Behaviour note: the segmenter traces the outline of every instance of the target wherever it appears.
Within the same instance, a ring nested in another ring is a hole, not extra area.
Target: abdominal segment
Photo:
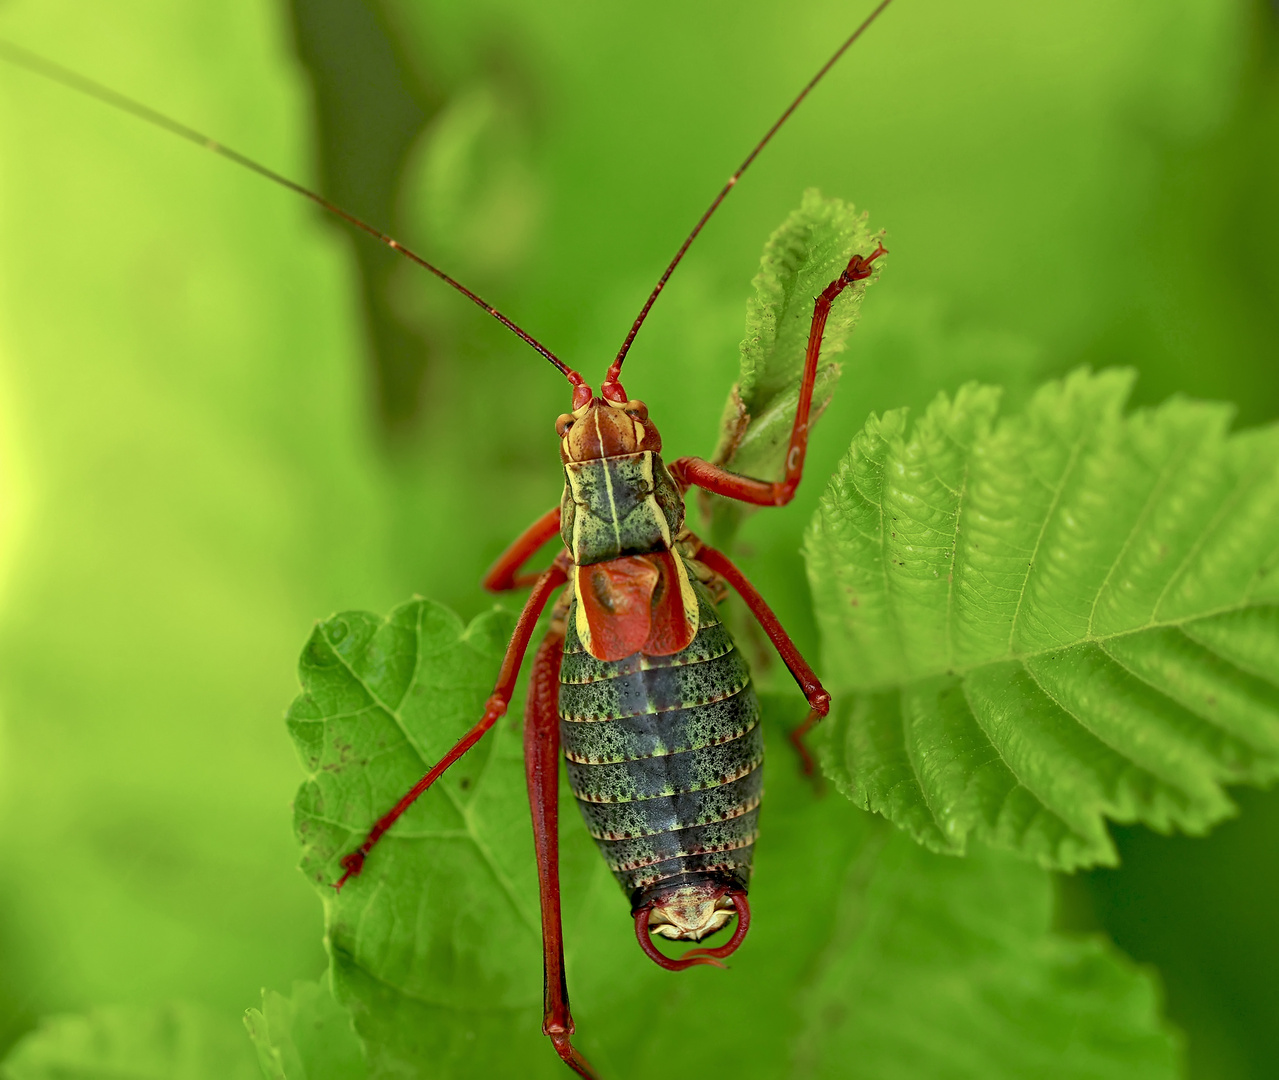
[[[763,745],[758,705],[747,667],[705,589],[698,582],[699,628],[689,647],[671,655],[653,656],[637,653],[618,660],[600,661],[587,652],[575,631],[575,620],[570,612],[560,677],[559,706],[561,740],[570,784],[588,828],[635,911],[656,893],[676,884],[714,884],[745,890],[749,880],[762,786]]]

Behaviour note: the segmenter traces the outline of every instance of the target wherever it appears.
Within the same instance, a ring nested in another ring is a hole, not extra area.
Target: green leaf
[[[870,232],[867,214],[838,199],[825,199],[815,188],[804,192],[800,207],[791,213],[767,241],[747,308],[746,335],[741,344],[741,368],[738,382],[732,387],[722,420],[719,442],[711,460],[741,474],[769,480],[780,477],[794,420],[815,298],[841,274],[854,253],[869,255],[883,234]],[[857,321],[865,289],[878,274],[883,262],[876,262],[874,277],[852,285],[834,303],[825,327],[813,399],[813,424],[829,404],[841,371],[838,360]],[[748,509],[728,500],[715,498],[711,501],[714,542],[724,544]]]
[[[832,938],[802,1005],[808,1020],[800,1042],[798,1077],[861,1076],[885,1080],[956,1080],[999,1076],[1049,1078],[1153,1078],[1177,1075],[1177,1039],[1159,1020],[1157,987],[1099,939],[1072,939],[1050,932],[1051,884],[1046,873],[1006,854],[979,847],[968,860],[947,859],[926,852],[900,834],[878,833],[850,869],[832,929]]]
[[[86,1014],[51,1016],[15,1046],[0,1068],[2,1080],[150,1080],[255,1080],[259,1076],[252,1049],[234,1022],[189,1003],[174,1003],[153,1008],[125,1007],[97,1008]]]
[[[367,1073],[361,1044],[353,1029],[349,1012],[337,1004],[325,982],[299,982],[294,983],[290,998],[269,989],[263,991],[262,1009],[247,1009],[244,1022],[258,1053],[259,1063],[266,1080],[365,1080]]]
[[[1200,833],[1234,811],[1223,785],[1267,782],[1279,772],[1279,446],[1276,427],[1227,436],[1228,408],[1178,399],[1124,416],[1130,372],[1080,373],[1042,387],[1023,415],[998,418],[998,391],[969,384],[952,399],[940,395],[911,429],[903,411],[872,416],[834,476],[806,535],[805,552],[824,644],[825,672],[839,704],[823,748],[826,767],[841,789],[862,806],[881,812],[935,850],[962,851],[970,834],[1063,869],[1115,859],[1104,818]]]
[[[831,1018],[830,991],[813,976],[852,965],[899,923],[903,955],[867,976],[866,992],[900,977],[980,983],[986,996],[930,998],[903,984],[896,1033],[878,1052],[883,1074],[911,1075],[920,1027],[979,1025],[982,1039],[969,1075],[987,1080],[1024,1075],[998,1064],[1050,1059],[1059,1050],[1061,1015],[1039,990],[1078,967],[1071,1008],[1092,1009],[1078,1028],[1082,1034],[1122,1032],[1121,1050],[1102,1044],[1097,1059],[1152,1077],[1171,1076],[1169,1042],[1156,1021],[1149,982],[1099,945],[1070,943],[1047,932],[1048,875],[1005,855],[959,863],[920,852],[904,839],[893,859],[893,832],[839,799],[816,799],[787,754],[769,765],[769,795],[751,895],[755,922],[730,971],[660,972],[636,947],[628,906],[581,826],[566,785],[561,790],[561,877],[569,983],[581,1048],[609,1080],[660,1075],[674,1059],[691,1073],[712,1072],[730,1051],[744,1080],[769,1080],[875,1033],[859,1023],[813,1028],[814,1016]],[[305,869],[325,903],[335,994],[351,1011],[373,1075],[563,1077],[563,1067],[540,1032],[542,988],[538,897],[517,724],[499,723],[483,760],[466,758],[396,824],[340,894],[327,886],[340,874],[339,857],[359,844],[369,826],[480,715],[510,622],[504,615],[483,615],[468,627],[440,605],[417,599],[382,617],[346,612],[318,626],[302,655],[303,692],[290,711],[289,725],[310,775],[296,802]],[[779,746],[798,706],[793,696],[763,697],[768,738]],[[922,912],[891,899],[906,859]],[[987,947],[990,921],[1018,929],[1015,946]],[[880,914],[872,926],[855,926],[842,914],[859,903],[872,903]],[[1031,1023],[1024,1032],[1006,1021],[1006,1007],[1020,1008]],[[293,1024],[292,1043],[305,1056],[307,1040]],[[929,945],[931,932],[948,942],[944,950]],[[939,915],[935,932],[916,924]]]
[[[359,611],[337,615],[317,627],[301,659],[302,693],[290,710],[288,724],[309,775],[295,802],[295,828],[303,849],[302,868],[323,896],[335,997],[352,1010],[374,1074],[430,1060],[446,1075],[452,1066],[468,1069],[510,1060],[512,1041],[530,1056],[545,1050],[540,1044],[539,909],[518,735],[502,723],[409,810],[371,855],[363,873],[338,892],[329,887],[343,874],[338,859],[360,845],[368,829],[481,715],[511,626],[510,616],[495,610],[466,626],[449,610],[423,599],[396,608],[386,620]]]

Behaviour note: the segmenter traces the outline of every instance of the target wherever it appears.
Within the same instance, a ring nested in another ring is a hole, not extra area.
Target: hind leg
[[[562,1060],[581,1077],[598,1080],[596,1072],[572,1044],[570,1037],[575,1030],[570,1011],[564,961],[558,862],[558,817],[560,740],[557,708],[560,666],[563,654],[563,630],[552,629],[540,646],[533,665],[526,708],[524,738],[526,772],[538,869],[544,954],[544,1033],[549,1037]]]

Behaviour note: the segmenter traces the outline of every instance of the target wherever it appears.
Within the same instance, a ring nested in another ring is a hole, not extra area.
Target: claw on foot
[[[800,772],[806,779],[813,779],[816,775],[815,762],[803,739],[805,733],[809,725],[805,723],[791,730],[789,738],[800,759]]]
[[[599,1076],[589,1063],[571,1043],[569,1033],[565,1031],[552,1031],[547,1033],[551,1040],[557,1053],[566,1064],[579,1076],[589,1080],[599,1080]]]
[[[822,777],[804,740],[808,732],[830,712],[830,695],[823,690],[820,694],[810,696],[810,712],[804,721],[790,732],[789,738],[800,759],[801,774],[812,782],[818,795],[823,791]]]
[[[344,873],[332,887],[339,892],[349,879],[359,875],[363,867],[366,853],[361,849],[343,856],[340,860],[340,864],[344,869]]]
[[[851,284],[856,281],[863,280],[871,276],[870,264],[883,255],[888,253],[880,241],[875,251],[870,256],[853,255],[847,267],[841,276],[846,284]]]

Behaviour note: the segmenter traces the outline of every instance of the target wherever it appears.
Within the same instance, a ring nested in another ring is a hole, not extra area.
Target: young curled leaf
[[[970,834],[1016,850],[1046,866],[1068,868],[1116,860],[1104,819],[1200,833],[1234,811],[1224,786],[1279,777],[1279,427],[1228,435],[1229,409],[1180,399],[1124,416],[1130,372],[1078,373],[1042,387],[1022,415],[1000,418],[997,390],[971,385],[937,399],[912,429],[901,411],[871,417],[832,480],[806,535],[805,550],[824,642],[825,670],[838,704],[824,752],[827,770],[851,799],[885,814],[935,850],[961,851]]]
[[[817,189],[808,189],[797,207],[767,240],[748,304],[739,380],[732,388],[721,423],[720,441],[711,460],[733,471],[766,480],[780,478],[795,416],[815,298],[841,274],[854,254],[870,255],[884,234],[870,231],[867,214],[838,199],[823,197]],[[846,350],[848,338],[856,324],[865,290],[880,272],[882,260],[875,263],[872,277],[849,286],[834,303],[824,331],[812,406],[814,423],[829,403],[841,372],[837,358]],[[725,543],[747,510],[740,504],[716,497],[707,497],[714,541]]]

